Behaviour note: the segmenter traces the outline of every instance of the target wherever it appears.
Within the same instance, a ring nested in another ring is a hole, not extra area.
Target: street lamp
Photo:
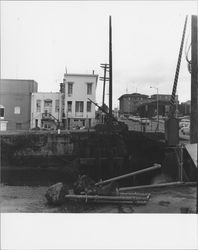
[[[153,88],[157,90],[157,125],[156,132],[159,128],[159,105],[158,92],[158,88],[156,87],[150,86],[150,88]]]

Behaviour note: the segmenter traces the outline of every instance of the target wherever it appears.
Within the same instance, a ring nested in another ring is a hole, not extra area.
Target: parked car
[[[190,127],[182,127],[180,130],[181,134],[186,135],[190,135]]]
[[[124,115],[120,115],[120,120],[126,120],[127,119]]]
[[[182,119],[179,123],[179,127],[181,128],[186,127],[190,127],[190,120],[188,119]]]
[[[139,124],[148,125],[150,124],[150,120],[147,118],[141,118],[139,122],[141,123]]]
[[[129,116],[129,119],[133,121],[139,122],[141,119],[139,116]]]

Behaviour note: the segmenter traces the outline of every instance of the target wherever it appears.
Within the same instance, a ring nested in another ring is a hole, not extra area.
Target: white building
[[[61,102],[62,98],[61,97],[62,94],[58,92],[38,92],[36,93],[32,93],[31,104],[31,128],[36,128],[36,127],[48,129],[57,129],[62,119],[62,115],[61,113],[62,109]]]
[[[65,128],[71,129],[77,127],[84,127],[88,128],[95,125],[95,105],[90,102],[88,98],[95,102],[96,100],[96,91],[98,75],[92,74],[64,74],[64,77],[62,86],[61,91],[64,95],[63,94],[64,103],[63,110],[65,117]]]

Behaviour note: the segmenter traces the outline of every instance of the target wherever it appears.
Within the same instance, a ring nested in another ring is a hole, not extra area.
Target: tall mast
[[[174,106],[175,102],[175,98],[177,87],[178,80],[180,68],[181,61],[183,49],[185,35],[187,22],[188,16],[186,16],[184,25],[182,37],[179,53],[176,69],[174,81],[172,92],[170,103],[170,108],[169,117],[174,117],[175,112],[175,108]]]
[[[109,16],[109,114],[112,115],[112,33],[111,20],[111,16]]]

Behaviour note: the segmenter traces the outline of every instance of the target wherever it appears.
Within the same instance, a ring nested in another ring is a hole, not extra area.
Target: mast
[[[111,20],[111,16],[109,16],[109,114],[112,115],[112,33]]]
[[[175,111],[175,106],[174,108],[175,100],[175,96],[177,88],[178,79],[179,75],[180,67],[182,55],[184,42],[185,35],[187,22],[188,16],[186,16],[184,25],[182,37],[179,53],[176,69],[174,81],[172,92],[170,103],[170,108],[169,117],[174,117]]]

